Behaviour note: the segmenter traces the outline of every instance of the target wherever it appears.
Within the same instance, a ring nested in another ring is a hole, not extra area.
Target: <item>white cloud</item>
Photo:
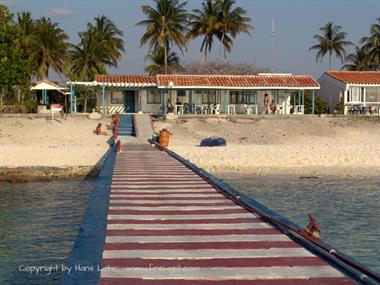
[[[67,8],[62,7],[58,7],[58,8],[53,9],[53,11],[52,11],[54,16],[61,17],[67,17],[72,15],[73,13],[73,11]]]

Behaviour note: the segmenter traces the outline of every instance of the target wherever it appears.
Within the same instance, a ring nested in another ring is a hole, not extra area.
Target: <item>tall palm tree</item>
[[[149,72],[149,75],[153,75],[158,74],[165,72],[165,59],[164,48],[160,47],[157,48],[157,49],[150,53],[145,57],[145,61],[150,61],[152,64],[149,65],[144,68],[145,72]],[[178,68],[180,67],[178,55],[174,52],[170,52],[170,49],[168,52],[168,56],[167,60],[168,64],[168,69],[169,73],[171,73],[173,68]]]
[[[70,77],[73,79],[77,79],[86,81],[90,81],[94,80],[96,74],[107,74],[107,67],[117,67],[118,60],[120,59],[125,51],[124,46],[124,42],[122,38],[123,34],[111,20],[104,16],[97,16],[94,24],[90,23],[87,24],[87,30],[78,34],[80,39],[79,45],[71,45],[70,51],[71,57],[71,72]],[[88,101],[95,98],[96,101],[98,98],[97,90],[88,86],[84,86],[77,91],[81,94],[80,99],[83,103],[83,112],[87,112]]]
[[[105,16],[100,16],[95,18],[95,24],[89,23],[88,22],[86,31],[79,33],[80,43],[77,45],[72,45],[70,50],[72,61],[71,71],[79,78],[87,81],[94,80],[95,74],[106,74],[107,72],[106,67],[117,67],[117,62],[125,51],[122,31],[118,29],[114,23]]]
[[[59,74],[67,74],[68,49],[68,45],[67,41],[69,37],[56,23],[51,22],[50,18],[43,17],[35,21],[35,27],[31,36],[30,51],[30,57],[36,64],[34,75],[40,80],[48,76],[50,68]]]
[[[371,66],[368,53],[368,49],[365,47],[356,47],[355,49],[355,53],[349,54],[346,58],[346,62],[347,62],[342,68],[342,69],[346,69],[352,71],[361,71],[370,70]]]
[[[380,17],[378,18],[377,19],[377,23],[372,24],[370,28],[370,36],[368,37],[363,37],[360,42],[363,43],[366,48],[368,48],[368,55],[370,59],[373,64],[375,69],[380,69]]]
[[[219,0],[220,4],[220,10],[218,14],[218,31],[217,36],[220,42],[219,52],[218,57],[220,60],[222,47],[223,47],[224,51],[224,55],[226,55],[226,51],[229,52],[231,51],[233,43],[233,39],[235,39],[238,34],[243,33],[250,35],[250,31],[254,27],[250,24],[251,18],[245,16],[247,11],[238,6],[234,7],[236,0]]]
[[[200,52],[204,51],[204,61],[206,62],[212,47],[213,39],[216,34],[218,30],[218,15],[220,6],[220,2],[216,0],[204,0],[202,3],[202,9],[194,9],[192,14],[190,16],[191,24],[191,29],[188,34],[189,37],[194,38],[199,36],[203,36],[203,40],[201,45]]]
[[[31,14],[30,12],[22,12],[17,14],[17,23],[16,23],[19,28],[21,33],[20,40],[19,44],[21,49],[28,49],[30,44],[31,38],[35,28],[34,20],[32,19]]]
[[[104,16],[99,16],[95,18],[95,26],[88,22],[88,31],[92,32],[96,35],[97,41],[102,42],[103,47],[106,51],[109,57],[113,62],[113,66],[117,67],[117,62],[122,56],[125,51],[123,38],[123,32],[119,29],[117,27],[110,19],[103,15]]]
[[[342,27],[338,25],[334,25],[333,22],[328,22],[325,26],[320,28],[320,31],[322,31],[322,35],[317,34],[312,37],[317,40],[319,43],[309,48],[309,50],[316,50],[318,51],[316,55],[316,61],[322,61],[322,59],[328,52],[329,58],[329,65],[328,67],[331,71],[332,58],[332,54],[335,53],[336,57],[340,58],[343,63],[346,56],[346,52],[345,47],[353,44],[349,41],[345,41],[346,33],[341,31]]]
[[[187,2],[178,3],[180,2],[177,0],[154,0],[155,8],[148,5],[144,5],[141,7],[143,12],[147,17],[147,19],[139,22],[135,25],[146,27],[146,31],[140,41],[141,46],[148,44],[150,51],[154,50],[158,46],[164,48],[165,72],[166,74],[168,70],[168,50],[171,45],[175,45],[183,52],[183,48],[187,48],[188,39],[186,36],[189,15],[185,9]]]

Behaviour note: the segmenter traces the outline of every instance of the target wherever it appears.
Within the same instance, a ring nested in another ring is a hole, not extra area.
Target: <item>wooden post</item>
[[[104,115],[106,114],[105,109],[105,85],[103,85],[102,88],[102,114]]]

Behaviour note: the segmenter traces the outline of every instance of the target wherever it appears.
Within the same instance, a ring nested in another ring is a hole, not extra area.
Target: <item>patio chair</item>
[[[245,104],[243,105],[246,110],[246,114],[248,115],[251,114],[251,109],[249,105]]]
[[[236,112],[235,105],[231,104],[230,103],[227,107],[227,110],[228,114],[236,114]]]
[[[217,104],[213,106],[212,109],[212,113],[215,114],[220,114],[220,104]]]

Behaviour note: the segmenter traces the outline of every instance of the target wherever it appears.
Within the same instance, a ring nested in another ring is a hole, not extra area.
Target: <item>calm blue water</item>
[[[322,239],[379,273],[380,271],[380,179],[310,179],[288,178],[274,178],[240,175],[224,174],[220,176],[237,190],[250,196],[256,200],[286,217],[303,227],[308,223],[307,213],[312,213],[320,223]]]
[[[67,260],[78,232],[80,223],[86,207],[90,193],[94,186],[94,181],[62,181],[35,182],[24,184],[16,184],[0,183],[0,284],[5,285],[56,284],[61,276],[60,268]],[[48,266],[57,264],[58,268],[52,268],[52,272],[48,276],[48,270],[32,274],[22,271],[28,266]]]

